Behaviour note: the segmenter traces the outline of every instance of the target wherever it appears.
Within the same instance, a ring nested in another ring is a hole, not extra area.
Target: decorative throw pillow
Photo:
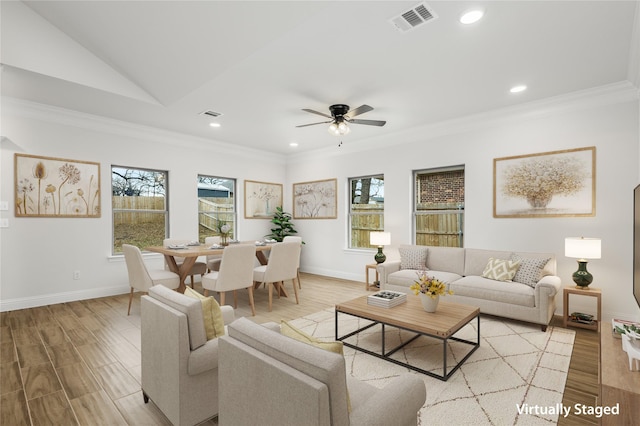
[[[201,301],[207,340],[210,340],[225,335],[223,316],[219,305],[213,296],[206,297],[189,287],[186,286],[184,294],[189,297],[197,299]]]
[[[425,247],[399,247],[400,261],[401,263],[400,268],[403,269],[422,270],[420,271],[428,270],[426,263],[427,263],[428,249]]]
[[[339,341],[323,341],[311,336],[291,325],[287,322],[283,320],[281,323],[281,334],[302,342],[309,344],[328,351],[343,355],[343,343]]]
[[[343,355],[343,343],[340,341],[322,341],[300,330],[283,320],[281,323],[281,334],[307,344],[332,352]],[[349,393],[347,389],[347,404],[348,412],[351,412],[351,406]]]
[[[488,262],[482,274],[484,278],[500,281],[511,281],[514,277],[520,265],[520,261],[515,261],[503,259],[498,259],[491,257]]]
[[[510,259],[513,261],[520,261],[520,266],[515,275],[513,281],[525,284],[534,287],[540,279],[542,270],[550,259],[551,258],[524,258],[516,254],[512,254]]]

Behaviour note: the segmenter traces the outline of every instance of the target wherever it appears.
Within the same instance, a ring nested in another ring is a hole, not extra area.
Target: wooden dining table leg
[[[184,293],[186,286],[185,282],[187,277],[190,275],[190,272],[196,261],[198,257],[186,257],[183,262],[179,266],[177,263],[174,256],[165,254],[164,256],[167,264],[170,270],[178,274],[180,278],[180,283],[177,292]]]

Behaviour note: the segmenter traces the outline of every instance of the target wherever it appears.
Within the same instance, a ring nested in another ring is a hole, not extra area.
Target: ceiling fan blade
[[[386,123],[386,121],[374,120],[350,119],[352,120],[348,120],[349,123],[358,124],[368,125],[379,126],[384,126]]]
[[[334,118],[330,115],[320,112],[310,109],[301,109],[304,111],[315,114],[320,115],[327,118],[333,119]]]
[[[349,111],[346,115],[350,118],[373,110],[374,108],[370,106],[365,104],[353,110]]]
[[[322,122],[312,123],[303,125],[299,125],[295,127],[304,127],[316,125],[320,124],[324,124],[331,123],[333,120],[329,121],[326,121]]]

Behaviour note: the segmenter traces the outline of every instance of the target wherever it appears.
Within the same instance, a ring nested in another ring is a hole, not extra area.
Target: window
[[[354,178],[349,178],[350,194],[350,209],[349,213],[350,233],[349,248],[370,248],[369,237],[369,232],[384,231],[384,175],[371,176]]]
[[[234,238],[236,227],[235,186],[235,179],[231,179],[219,177],[202,175],[198,175],[198,182],[197,186],[198,198],[198,215],[199,241],[203,243],[206,237],[219,235],[219,228],[225,224],[232,226],[228,237]]]
[[[456,167],[418,171],[414,172],[415,191],[414,214],[415,244],[419,245],[463,247],[464,199],[464,166]]]
[[[122,253],[122,244],[131,244],[143,249],[148,246],[161,245],[168,234],[168,203],[167,196],[168,172],[162,171],[129,168],[120,166],[112,166],[112,200],[113,222],[113,254]]]

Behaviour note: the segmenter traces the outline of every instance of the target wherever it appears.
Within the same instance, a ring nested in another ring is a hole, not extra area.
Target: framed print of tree
[[[493,216],[497,218],[528,217],[595,216],[595,147],[582,148],[494,159],[494,183]]]

